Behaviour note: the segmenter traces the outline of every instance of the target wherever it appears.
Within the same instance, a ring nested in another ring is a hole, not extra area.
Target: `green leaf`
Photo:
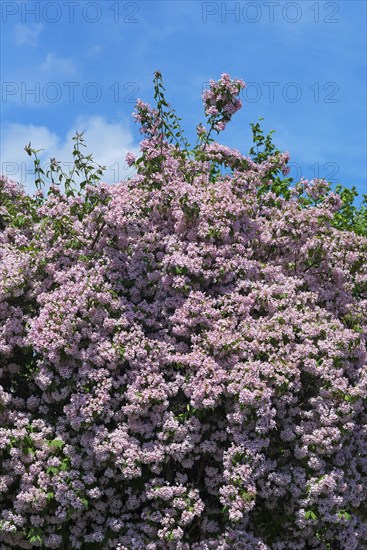
[[[69,465],[69,460],[68,458],[64,458],[60,466],[60,471],[66,471],[68,469]]]
[[[340,510],[338,513],[338,518],[341,519],[349,520],[351,519],[351,515],[347,512],[344,510]]]
[[[47,468],[46,469],[46,473],[48,473],[57,474],[59,471],[58,467],[49,467]]]
[[[242,499],[247,502],[254,500],[254,493],[249,492],[244,489],[242,489],[239,491]]]
[[[43,540],[44,539],[40,536],[42,535],[32,535],[29,539],[30,543],[33,543],[31,544],[38,542],[42,544]]]
[[[315,520],[317,519],[317,515],[312,510],[308,510],[307,512],[306,510],[305,517],[306,519],[310,519]]]
[[[53,440],[48,442],[48,444],[51,448],[51,446],[61,449],[64,445],[64,442],[60,439],[55,439]]]

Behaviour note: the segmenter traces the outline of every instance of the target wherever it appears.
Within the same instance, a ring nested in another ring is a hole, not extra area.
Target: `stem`
[[[98,229],[94,239],[91,246],[91,249],[93,249],[103,229],[106,225],[106,221],[103,221],[103,222]]]

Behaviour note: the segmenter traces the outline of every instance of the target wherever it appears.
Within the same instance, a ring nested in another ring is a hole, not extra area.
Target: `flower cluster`
[[[242,89],[245,88],[245,84],[242,80],[238,79],[231,80],[230,76],[226,73],[223,73],[218,81],[210,80],[210,87],[203,92],[202,96],[204,103],[205,113],[209,118],[210,121],[214,121],[214,128],[219,132],[225,129],[227,124],[235,113],[241,108],[242,104],[241,100],[237,97]]]
[[[65,195],[54,185],[39,204],[8,179],[1,178],[0,283],[0,545],[3,550],[41,548],[143,550],[323,550],[367,548],[367,238],[332,227],[331,220],[340,203],[324,182],[302,182],[288,201],[268,188],[259,193],[274,165],[284,169],[289,155],[274,156],[259,164],[231,149],[212,143],[205,152],[207,161],[178,158],[165,143],[161,171],[147,174],[143,172],[112,187],[102,183],[86,186],[81,196]],[[207,104],[230,117],[239,105],[231,100],[240,87],[224,75],[206,97]],[[211,178],[207,168],[211,159],[226,160],[233,174]],[[142,150],[150,145],[149,132],[154,126],[152,111],[140,103],[141,122],[146,128]],[[305,206],[307,195],[314,202]]]

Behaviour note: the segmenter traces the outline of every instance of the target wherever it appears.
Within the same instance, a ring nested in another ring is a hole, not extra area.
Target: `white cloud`
[[[61,73],[71,75],[77,73],[77,69],[74,63],[71,59],[57,56],[53,51],[47,54],[45,61],[41,64],[41,70],[48,73],[52,73],[59,74]]]
[[[103,52],[104,49],[102,45],[98,44],[95,44],[87,49],[87,54],[92,57],[95,57],[99,55]]]
[[[15,44],[18,46],[23,46],[23,45],[35,47],[37,44],[39,36],[43,28],[43,24],[33,25],[31,26],[23,23],[15,24],[14,34]]]
[[[83,130],[86,147],[82,149],[85,155],[92,154],[95,162],[106,167],[102,180],[108,183],[116,183],[132,175],[133,171],[125,162],[125,156],[128,151],[138,154],[138,148],[133,142],[132,134],[126,123],[110,123],[102,116],[78,117],[65,136],[61,136],[47,127],[14,123],[4,124],[0,146],[0,173],[5,175],[25,185],[28,192],[34,192],[33,158],[29,157],[24,150],[24,146],[30,142],[33,149],[44,149],[38,155],[41,161],[41,166],[45,169],[50,157],[56,158],[61,164],[64,171],[68,172],[71,167],[73,144],[72,138],[77,130],[80,134]]]

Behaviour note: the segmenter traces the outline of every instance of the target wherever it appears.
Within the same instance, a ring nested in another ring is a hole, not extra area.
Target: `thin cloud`
[[[72,165],[72,153],[73,145],[72,138],[77,130],[80,134],[84,130],[84,137],[87,148],[83,148],[84,154],[92,154],[95,162],[106,167],[102,180],[112,184],[127,178],[133,175],[133,170],[125,163],[125,156],[128,151],[138,154],[138,147],[133,141],[133,137],[127,123],[111,123],[101,116],[92,116],[88,117],[78,117],[65,136],[60,136],[45,126],[41,126],[13,123],[5,124],[0,145],[1,173],[24,185],[28,192],[34,192],[33,160],[24,152],[24,146],[30,142],[33,149],[44,149],[38,153],[43,168],[47,167],[50,158],[56,158],[61,164],[62,169],[68,173]]]
[[[101,54],[104,50],[103,46],[99,44],[97,44],[92,46],[87,49],[87,55],[92,56],[90,57],[95,57]]]
[[[53,51],[47,54],[45,61],[42,63],[41,68],[42,72],[51,73],[55,72],[58,74],[62,73],[63,74],[77,74],[77,69],[74,63],[71,59],[57,56]]]
[[[37,46],[38,40],[41,33],[43,29],[43,24],[40,24],[31,26],[23,23],[15,24],[14,37],[16,46],[29,46],[33,47]]]

